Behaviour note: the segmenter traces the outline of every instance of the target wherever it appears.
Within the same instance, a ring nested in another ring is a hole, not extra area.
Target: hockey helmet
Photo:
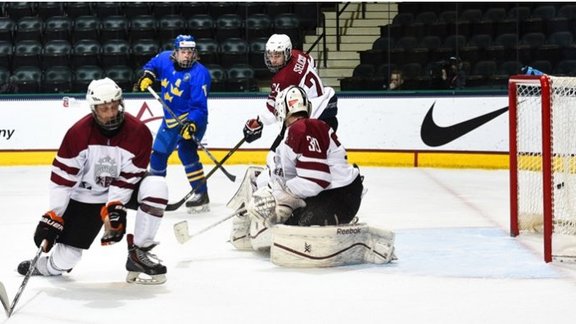
[[[86,96],[86,99],[89,105],[95,120],[99,126],[105,130],[110,131],[117,129],[122,123],[124,119],[124,106],[122,93],[122,89],[110,78],[106,77],[107,78],[94,80],[89,84]],[[96,111],[96,106],[113,102],[115,101],[119,101],[118,113],[115,117],[108,120],[101,120]]]
[[[273,34],[267,41],[265,50],[264,55],[265,64],[271,72],[275,73],[287,64],[291,57],[292,45],[290,37],[284,34]],[[275,65],[270,61],[269,55],[271,55],[274,53],[280,53],[284,55],[284,60],[283,64]]]
[[[307,116],[310,116],[311,110],[312,109],[310,100],[308,99],[307,95],[303,89],[297,86],[289,86],[289,87],[280,92],[276,99],[275,107],[276,111],[276,118],[279,122],[283,123],[286,119],[296,113],[305,112]]]
[[[171,57],[173,61],[177,63],[179,67],[184,68],[190,68],[197,59],[198,61],[198,56],[196,48],[196,42],[194,37],[190,35],[178,35],[174,40],[173,47],[173,51]],[[191,50],[192,56],[187,58],[183,53],[188,50]]]

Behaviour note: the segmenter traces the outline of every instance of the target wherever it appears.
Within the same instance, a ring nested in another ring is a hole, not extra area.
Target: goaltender
[[[368,262],[373,263],[387,263],[394,259],[394,236],[392,232],[357,223],[356,215],[360,207],[363,190],[362,178],[358,168],[348,163],[345,149],[341,144],[334,130],[323,121],[310,118],[311,104],[305,92],[297,86],[290,86],[281,92],[276,100],[277,119],[287,128],[283,140],[275,150],[274,163],[268,184],[256,188],[255,178],[262,169],[249,167],[241,187],[227,206],[234,208],[246,207],[247,213],[241,213],[235,218],[230,242],[238,249],[270,250],[272,262],[287,266],[321,267]]]

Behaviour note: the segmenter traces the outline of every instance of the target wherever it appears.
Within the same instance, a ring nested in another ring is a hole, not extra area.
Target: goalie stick
[[[231,218],[237,215],[246,211],[246,208],[242,208],[237,210],[232,214],[227,216],[213,224],[197,232],[190,235],[189,233],[188,222],[185,220],[174,224],[174,233],[177,239],[180,244],[184,244],[185,243],[192,238],[205,232],[213,228]]]
[[[10,306],[7,294],[5,288],[4,284],[1,281],[0,283],[0,300],[5,310],[6,315],[9,317],[10,316],[9,313]]]
[[[38,260],[46,245],[47,245],[47,241],[43,240],[36,253],[33,259],[31,260],[29,268],[15,296],[7,313],[9,318],[12,314],[18,301],[32,274]]]
[[[192,138],[200,148],[201,148],[217,167],[219,167],[226,176],[229,179],[233,182],[235,182],[236,176],[231,174],[220,164],[218,162],[212,154],[208,150],[204,145],[193,136]],[[182,122],[170,108],[158,95],[150,86],[146,88],[154,97],[157,101],[161,103],[165,110],[169,112],[169,113],[176,121],[182,128],[183,126]]]
[[[219,162],[218,162],[216,166],[209,171],[203,181],[207,181],[207,180],[222,164],[226,162],[229,157],[235,152],[236,152],[241,145],[245,142],[245,138],[242,138],[236,145],[235,147],[231,149],[223,159]],[[188,199],[194,194],[198,187],[196,187],[186,194],[183,198],[176,202],[171,204],[168,204],[165,211],[174,211],[181,207],[185,202]]]

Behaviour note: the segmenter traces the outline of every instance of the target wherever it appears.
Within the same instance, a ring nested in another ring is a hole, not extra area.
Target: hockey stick
[[[188,222],[185,220],[174,224],[174,233],[179,243],[183,244],[192,238],[209,230],[213,228],[231,218],[237,215],[246,211],[244,207],[234,212],[233,214],[229,215],[213,224],[197,232],[190,235],[189,233]]]
[[[5,288],[4,284],[1,281],[0,284],[0,300],[5,310],[7,316],[9,317],[9,310],[10,306],[7,294]]]
[[[231,149],[223,159],[213,168],[208,172],[206,176],[203,180],[205,182],[219,167],[221,165],[226,162],[229,157],[235,152],[236,152],[241,145],[246,141],[243,137],[242,140],[237,143],[235,147]],[[168,204],[165,211],[174,211],[181,207],[185,202],[188,199],[194,194],[198,187],[196,187],[186,194],[183,198],[176,202],[171,204]]]
[[[19,288],[16,294],[8,312],[8,316],[9,318],[12,314],[18,301],[32,274],[38,260],[41,254],[45,248],[48,242],[45,240],[43,240],[30,264],[27,272],[22,283]]]
[[[192,138],[196,143],[216,165],[216,166],[220,168],[225,175],[233,182],[235,182],[236,176],[231,174],[220,164],[218,162],[212,154],[208,150],[203,144],[194,137]],[[154,97],[157,101],[161,103],[165,110],[169,112],[169,113],[176,121],[182,128],[183,124],[182,122],[171,109],[158,95],[150,86],[146,88]]]

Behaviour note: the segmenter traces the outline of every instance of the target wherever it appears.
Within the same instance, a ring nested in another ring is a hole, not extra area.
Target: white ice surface
[[[184,209],[166,214],[157,238],[162,243],[154,250],[168,268],[167,283],[160,286],[139,286],[125,283],[126,246],[124,242],[102,248],[97,240],[71,273],[55,278],[32,277],[10,319],[0,314],[0,323],[138,323],[472,323],[573,323],[576,306],[576,268],[571,265],[543,262],[540,240],[536,237],[511,238],[508,234],[508,172],[504,171],[395,168],[362,168],[368,192],[358,215],[361,221],[395,231],[398,261],[388,265],[361,265],[324,269],[291,269],[274,266],[265,255],[237,251],[227,242],[231,223],[226,222],[180,246],[172,233],[172,224],[188,219],[191,232],[205,228],[231,213],[225,206],[240,182],[246,166],[225,166],[239,178],[234,184],[217,171],[209,181],[211,213],[189,216]],[[32,238],[37,221],[47,207],[49,167],[0,167],[0,278],[12,300],[23,279],[15,270],[18,263],[33,256],[36,250]],[[168,174],[171,202],[180,199],[189,190],[181,166],[171,166]]]

